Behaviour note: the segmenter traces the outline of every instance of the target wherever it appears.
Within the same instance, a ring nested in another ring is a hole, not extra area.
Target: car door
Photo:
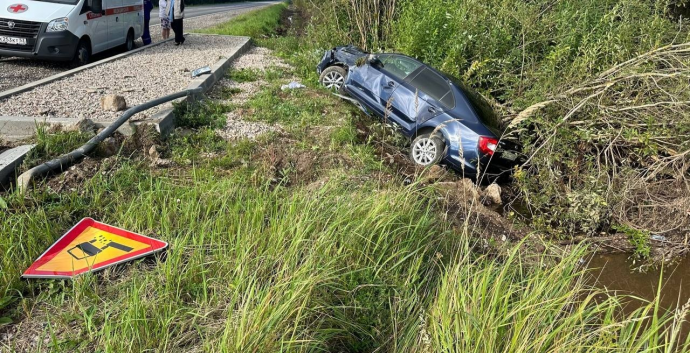
[[[425,65],[411,58],[402,55],[392,54],[383,54],[380,58],[383,65],[382,70],[385,76],[385,80],[380,96],[381,101],[386,107],[386,116],[400,126],[404,134],[410,135],[415,131],[418,123],[441,112],[437,105],[431,104],[425,93],[412,83],[417,83],[413,78],[419,77],[428,70]]]
[[[106,49],[108,44],[108,27],[107,18],[105,15],[104,0],[88,0],[83,4],[85,5],[81,13],[86,13],[86,24],[87,28],[86,32],[91,39],[92,47],[92,53],[96,53]]]
[[[108,49],[125,43],[125,34],[124,27],[125,17],[124,19],[126,9],[123,8],[123,0],[104,0],[105,4],[107,5],[106,10],[108,25]]]
[[[385,78],[380,69],[369,64],[362,64],[350,69],[345,85],[347,92],[377,114],[382,116],[384,112],[384,107],[380,102],[380,93],[382,82],[385,82]]]

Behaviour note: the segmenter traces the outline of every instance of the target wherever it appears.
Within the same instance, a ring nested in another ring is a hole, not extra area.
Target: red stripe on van
[[[130,6],[120,7],[116,8],[106,9],[106,16],[112,15],[116,15],[126,13],[139,11],[144,7],[141,5],[133,5],[135,6]]]

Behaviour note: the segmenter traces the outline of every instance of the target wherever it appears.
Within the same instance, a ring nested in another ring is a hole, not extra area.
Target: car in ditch
[[[517,142],[502,138],[501,122],[488,103],[476,92],[470,89],[459,80],[445,75],[415,59],[401,54],[391,53],[370,54],[350,45],[327,50],[317,68],[322,85],[337,92],[342,97],[352,101],[366,113],[375,115],[391,123],[411,140],[409,155],[414,164],[425,166],[442,163],[469,177],[476,177],[509,175],[511,170],[525,160]]]

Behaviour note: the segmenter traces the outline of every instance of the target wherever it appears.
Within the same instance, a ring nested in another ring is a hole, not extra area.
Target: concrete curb
[[[89,64],[70,70],[36,81],[30,83],[19,87],[0,92],[0,99],[4,99],[14,95],[28,91],[34,88],[63,78],[68,77],[85,70],[110,62],[114,61],[139,52],[162,44],[173,40],[173,38],[168,39],[145,46],[123,53]]]
[[[16,147],[6,151],[0,154],[0,186],[6,185],[11,178],[15,177],[16,170],[21,164],[27,154],[33,149],[35,145],[24,145],[22,146]]]

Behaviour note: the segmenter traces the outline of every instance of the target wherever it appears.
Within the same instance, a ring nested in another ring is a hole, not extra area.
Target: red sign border
[[[135,233],[99,222],[91,218],[87,217],[80,221],[45,251],[23,274],[21,278],[71,278],[87,272],[94,272],[117,264],[146,256],[158,252],[167,248],[168,243],[163,241]],[[90,226],[120,236],[151,245],[149,247],[102,262],[98,263],[93,266],[73,271],[41,271],[37,269],[46,263],[56,256],[60,251],[64,249],[78,236]]]

